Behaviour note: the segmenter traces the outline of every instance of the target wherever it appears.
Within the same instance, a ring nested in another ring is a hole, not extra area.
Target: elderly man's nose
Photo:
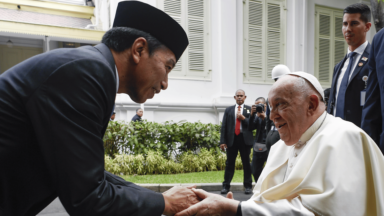
[[[276,118],[277,114],[276,116],[276,111],[275,111],[272,109],[271,108],[270,115],[270,120],[274,121],[273,120]]]

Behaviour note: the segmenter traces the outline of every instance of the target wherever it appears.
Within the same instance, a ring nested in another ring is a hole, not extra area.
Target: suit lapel
[[[336,71],[333,77],[332,83],[331,87],[332,86],[329,98],[329,103],[334,103],[337,85],[337,81],[339,77],[341,70],[342,69],[345,62],[347,58],[347,55],[345,55],[344,59],[340,62]],[[332,106],[328,106],[329,113],[333,114],[333,108]]]
[[[333,86],[337,87],[336,86],[336,84],[340,74],[341,70],[342,69],[347,58],[347,55],[345,55],[344,59],[342,61],[338,66],[336,73],[333,78],[332,85]]]
[[[246,109],[247,111],[247,109],[244,103],[243,112],[241,113],[245,116],[247,113]]]
[[[232,106],[232,107],[230,111],[230,116],[233,121],[235,121],[235,116],[236,118],[235,113],[236,105]]]
[[[369,57],[370,45],[369,43],[368,43],[366,48],[359,61],[355,68],[355,69],[350,79],[349,80],[347,88],[348,88],[349,85],[353,79],[358,73],[359,75],[359,73],[366,63],[368,63],[368,61],[364,61],[361,59],[365,57],[367,58]],[[362,66],[359,66],[360,65]]]

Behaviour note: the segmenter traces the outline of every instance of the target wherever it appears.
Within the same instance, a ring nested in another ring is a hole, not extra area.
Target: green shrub
[[[225,168],[226,154],[221,152],[217,152],[213,149],[209,150],[203,147],[197,155],[191,151],[185,152],[176,159],[168,159],[163,156],[160,150],[157,151],[149,150],[147,155],[145,156],[141,154],[136,155],[116,154],[114,159],[107,155],[105,157],[105,169],[110,172],[119,175],[136,175],[168,174],[209,171],[224,170]],[[240,156],[237,155],[235,169],[242,169],[242,166]]]
[[[193,123],[181,121],[177,123],[171,122],[166,122],[162,124],[153,122],[144,121],[140,122],[132,122],[128,123],[116,121],[110,121],[104,137],[105,157],[105,169],[115,174],[131,175],[135,174],[139,175],[150,174],[165,174],[208,171],[225,170],[226,154],[220,151],[219,146],[221,125],[209,124],[204,124],[200,122]],[[235,169],[243,169],[239,153],[235,165]],[[253,151],[251,154],[251,160]]]
[[[168,159],[172,157],[172,155],[181,155],[185,152],[191,151],[195,152],[202,148],[213,149],[218,152],[219,151],[220,131],[220,125],[210,124],[204,124],[200,122],[193,123],[187,122],[181,122],[177,123],[171,122],[166,122],[162,124],[154,122],[149,122],[145,121],[139,122],[132,122],[128,123],[115,121],[110,121],[104,137],[104,145],[106,154],[113,158],[115,154],[131,154],[136,155],[140,154],[147,155],[149,150],[160,151],[163,156]]]

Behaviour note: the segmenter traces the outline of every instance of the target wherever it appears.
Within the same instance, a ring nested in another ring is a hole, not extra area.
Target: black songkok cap
[[[132,28],[143,31],[150,34],[171,50],[174,54],[177,62],[180,57],[189,44],[188,38],[184,30],[174,19],[164,12],[148,4],[142,2],[136,1],[124,1],[119,3],[117,9],[113,27],[127,27]]]

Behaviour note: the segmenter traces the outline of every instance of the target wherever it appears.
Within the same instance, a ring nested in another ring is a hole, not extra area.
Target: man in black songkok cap
[[[164,214],[172,215],[198,202],[195,195],[190,188],[176,187],[162,194],[145,189],[104,171],[104,158],[103,137],[113,109],[116,93],[127,93],[136,103],[142,103],[168,87],[168,75],[188,45],[188,38],[180,25],[165,13],[147,4],[135,1],[128,1],[119,3],[113,28],[105,34],[101,44],[94,47],[88,46],[75,49],[58,49],[30,58],[0,75],[0,215],[24,216],[37,214],[58,196],[69,215],[94,216],[100,215],[127,216],[132,215],[151,216]]]

